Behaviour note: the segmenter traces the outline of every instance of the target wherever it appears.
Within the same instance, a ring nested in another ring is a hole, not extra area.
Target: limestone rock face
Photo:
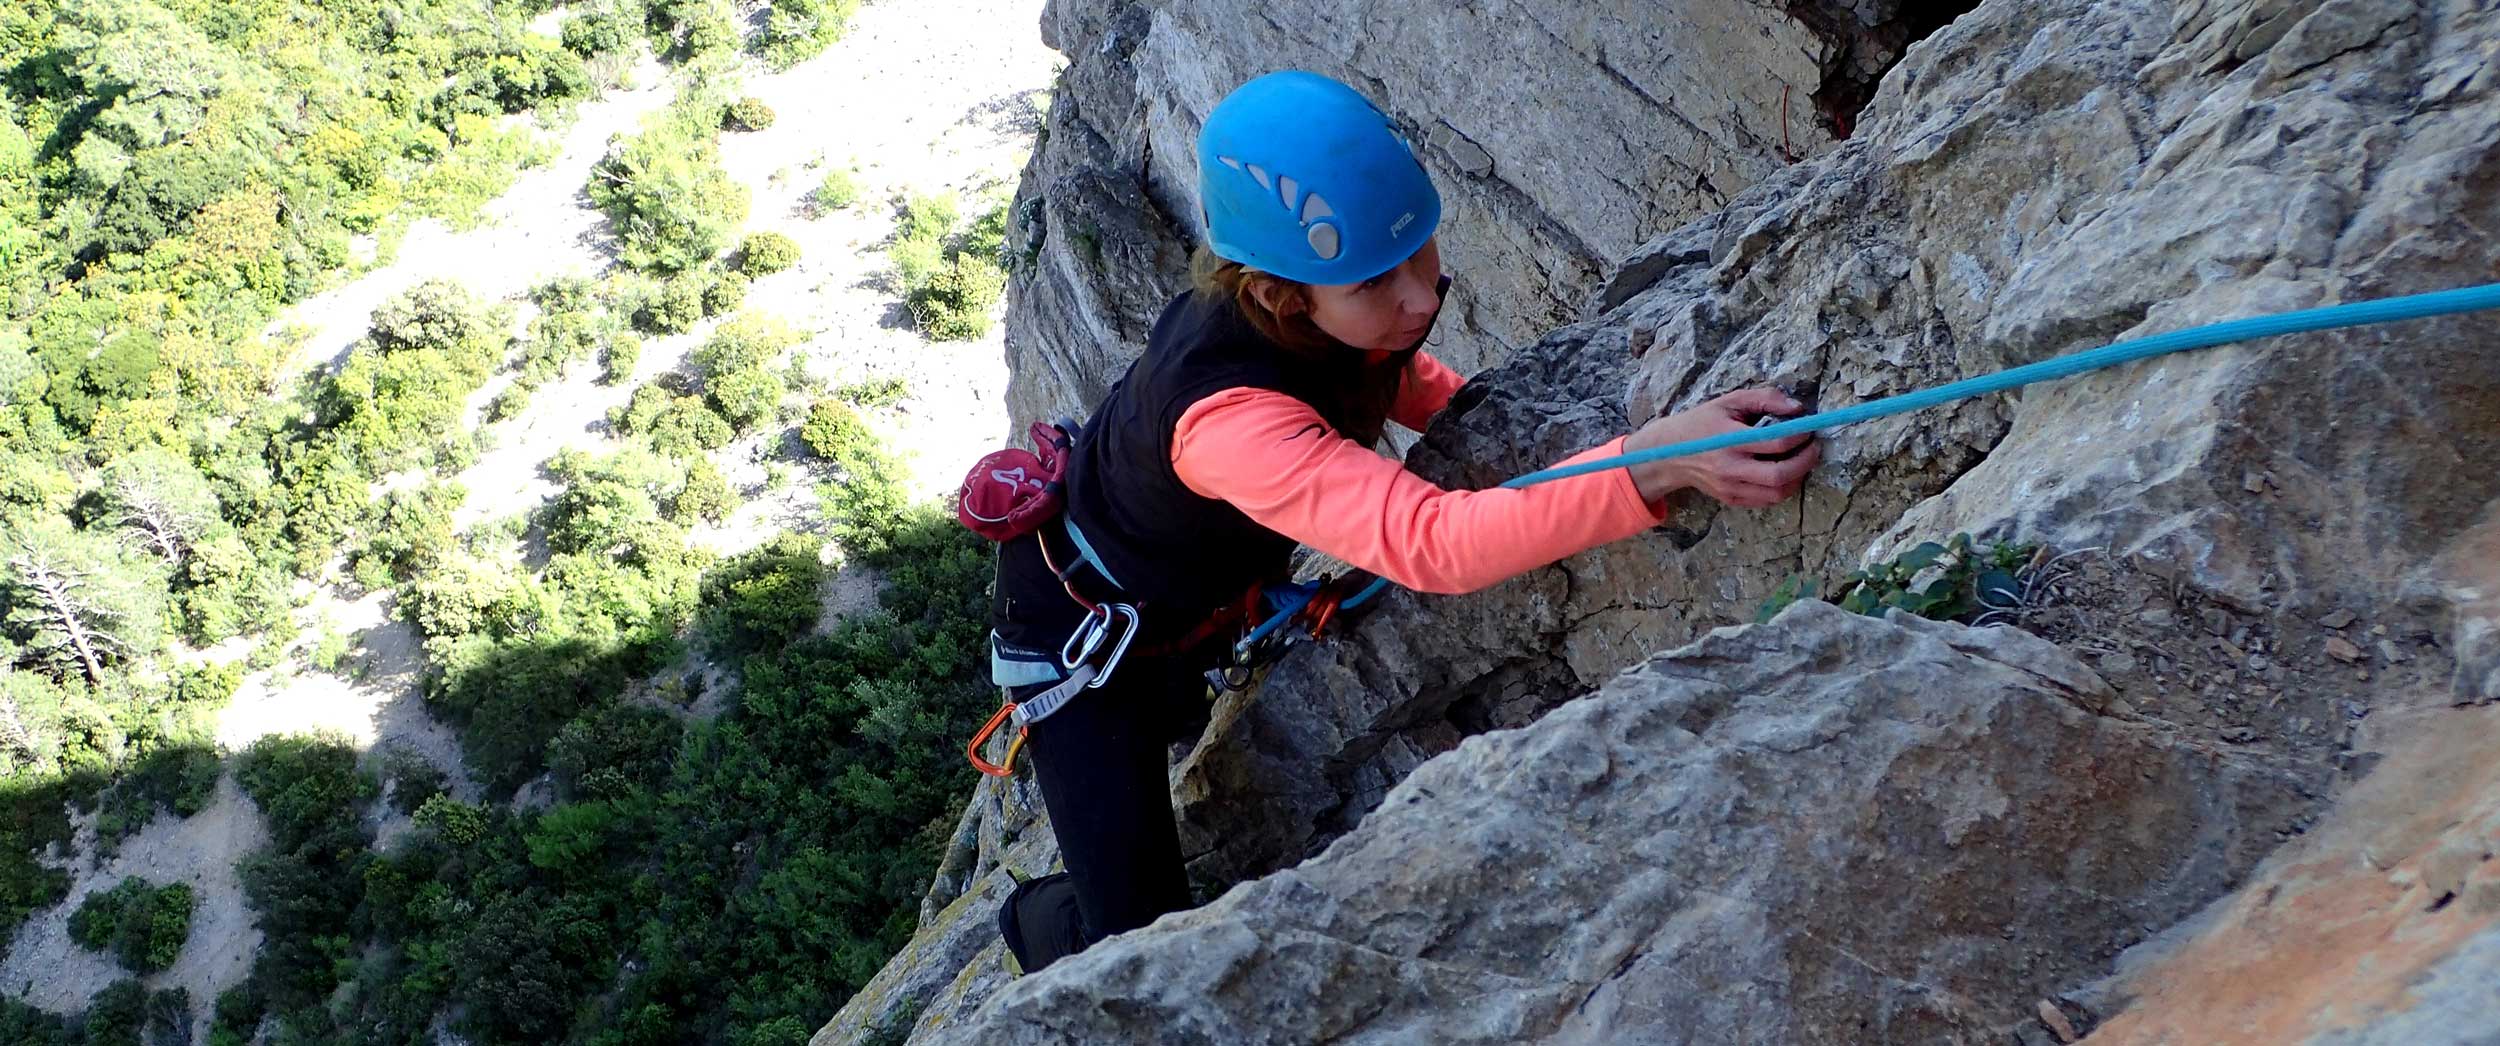
[[[1135,356],[1160,305],[1185,285],[1188,249],[1199,237],[1194,141],[1203,116],[1235,85],[1278,68],[1304,68],[1349,82],[1383,105],[1412,141],[1445,199],[1441,246],[1459,280],[1432,351],[1469,374],[1573,319],[1595,283],[1640,242],[1713,210],[1790,159],[1828,149],[1872,80],[1926,24],[1894,0],[1773,4],[1751,0],[1585,0],[1540,4],[1344,4],[1319,0],[1165,3],[1142,0],[1054,0],[1043,15],[1043,38],[1070,58],[1042,140],[1018,193],[1010,241],[1018,254],[1007,328],[1015,432],[1033,418],[1084,413]]]
[[[2489,1042],[2495,908],[2487,758],[2500,663],[2500,319],[2481,315],[2314,334],[2179,355],[1834,432],[1805,498],[1762,513],[1685,501],[1667,526],[1465,597],[1392,596],[1334,643],[1301,650],[1251,696],[1230,698],[1175,774],[1175,804],[1207,908],[1173,916],[1033,978],[917,1011],[921,1041],[1667,1041],[1897,1042],[2224,1041],[2250,1027],[2266,1042]],[[1690,31],[1662,39],[1600,5],[1154,5],[1064,1],[1045,26],[1073,61],[1024,198],[1049,212],[1009,322],[1021,414],[1056,413],[1100,393],[1179,280],[1190,205],[1184,129],[1233,81],[1297,64],[1381,88],[1452,200],[1453,355],[1483,368],[1407,459],[1445,485],[1488,486],[1735,387],[1778,382],[1834,408],[2129,338],[2244,316],[2500,279],[2500,11],[2487,0],[2058,0],[1984,3],[1906,49],[1835,144],[1846,68],[1901,30],[1878,2],[1853,37],[1795,4],[1649,5]],[[1803,604],[1771,624],[1725,633],[1791,575],[1823,580],[1956,531],[2046,546],[2014,631],[1858,620]],[[2294,923],[2336,942],[2402,939],[2271,998],[2267,940]],[[1079,237],[1086,195],[1127,200],[1134,223]],[[1786,84],[1799,163],[1758,116]],[[2209,995],[2160,993],[2179,962],[2214,974]],[[1786,57],[1752,50],[1796,30],[1817,43]],[[1611,91],[1654,99],[1647,109],[1585,102]],[[939,883],[933,910],[964,895],[962,877]],[[2390,837],[2396,809],[2426,820]]]
[[[2199,917],[2121,957],[2120,974],[2077,995],[2094,1009],[2117,1014],[2089,1040],[2097,1046],[2199,1042],[2297,1042],[2336,1046],[2500,1043],[2500,993],[2491,989],[2500,961],[2500,792],[2500,708],[2451,709],[2435,701],[2424,707],[2388,709],[2388,743],[2380,769],[2345,796],[2322,827],[2271,857],[2246,887]]]

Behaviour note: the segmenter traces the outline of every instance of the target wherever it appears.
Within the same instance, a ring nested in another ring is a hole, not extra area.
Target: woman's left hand
[[[1642,498],[1654,503],[1676,490],[1692,487],[1734,508],[1763,508],[1797,496],[1807,474],[1820,460],[1820,445],[1810,432],[1629,467]],[[1727,393],[1675,414],[1655,419],[1624,440],[1627,453],[1749,429],[1758,417],[1797,414],[1804,406],[1776,388],[1754,387]]]

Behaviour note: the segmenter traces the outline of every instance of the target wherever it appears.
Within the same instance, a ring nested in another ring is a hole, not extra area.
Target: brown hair
[[[1326,334],[1311,319],[1308,286],[1221,257],[1202,244],[1194,252],[1191,263],[1192,286],[1203,296],[1228,300],[1245,320],[1280,351],[1300,358],[1325,361],[1340,353],[1363,353]],[[1361,357],[1357,380],[1338,390],[1335,402],[1311,404],[1340,424],[1344,435],[1366,445],[1375,444],[1381,437],[1415,350],[1408,348],[1375,363]],[[1281,314],[1259,301],[1262,291],[1285,308]]]

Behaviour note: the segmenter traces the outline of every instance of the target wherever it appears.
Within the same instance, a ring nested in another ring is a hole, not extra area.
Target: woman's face
[[[1428,331],[1441,304],[1438,285],[1442,272],[1436,239],[1431,239],[1399,265],[1370,280],[1357,284],[1308,286],[1311,319],[1323,332],[1352,347],[1382,351],[1399,351],[1411,347]]]

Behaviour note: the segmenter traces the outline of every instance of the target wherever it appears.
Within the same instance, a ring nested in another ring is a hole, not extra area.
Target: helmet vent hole
[[[1247,170],[1259,184],[1262,189],[1273,189],[1273,184],[1269,174],[1263,167],[1253,164],[1247,166]]]
[[[1338,256],[1341,244],[1338,230],[1335,225],[1327,223],[1311,225],[1307,233],[1308,242],[1317,256],[1324,261],[1334,260]]]
[[[1289,176],[1280,176],[1278,178],[1278,191],[1284,205],[1289,211],[1293,209],[1297,202],[1297,195],[1298,183]]]
[[[1334,215],[1333,211],[1319,194],[1314,193],[1305,197],[1301,212],[1301,219],[1305,224]]]
[[[1243,170],[1243,164],[1240,160],[1226,156],[1224,157],[1219,157],[1220,162],[1236,170]]]

